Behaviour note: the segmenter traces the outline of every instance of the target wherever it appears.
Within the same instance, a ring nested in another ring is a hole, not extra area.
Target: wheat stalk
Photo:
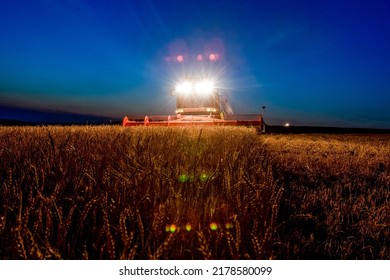
[[[199,245],[198,250],[202,255],[205,260],[211,260],[212,258],[212,256],[206,239],[202,232],[198,231],[196,231],[197,238],[199,242]]]
[[[173,243],[177,236],[180,231],[179,227],[175,232],[169,234],[166,240],[160,245],[156,251],[150,258],[154,260],[160,259],[166,252],[167,254],[168,249]]]

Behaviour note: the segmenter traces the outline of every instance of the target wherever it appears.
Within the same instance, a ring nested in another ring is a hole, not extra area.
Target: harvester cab
[[[214,119],[221,119],[221,114],[224,112],[218,90],[215,84],[211,79],[203,78],[187,78],[172,89],[171,94],[172,96],[176,96],[176,108],[175,113],[181,117],[190,116],[197,116],[198,118],[202,116]]]

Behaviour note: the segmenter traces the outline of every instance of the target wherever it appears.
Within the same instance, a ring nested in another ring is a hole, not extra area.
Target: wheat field
[[[259,135],[254,128],[236,127],[189,127],[183,128],[98,126],[0,127],[0,259],[389,259],[389,227],[390,151],[389,136],[303,135]]]

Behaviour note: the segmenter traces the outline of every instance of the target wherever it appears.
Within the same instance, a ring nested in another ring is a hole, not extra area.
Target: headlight
[[[177,91],[175,92],[182,93],[191,93],[192,89],[192,84],[189,82],[183,82],[185,83],[178,84],[175,89]]]
[[[212,81],[208,80],[201,80],[203,81],[193,82],[188,81],[178,84],[175,88],[176,93],[189,94],[193,93],[200,94],[209,94],[213,92],[215,88],[214,84]]]
[[[195,85],[195,91],[198,93],[208,94],[212,92],[214,89],[214,84],[210,81],[207,80],[199,82]]]

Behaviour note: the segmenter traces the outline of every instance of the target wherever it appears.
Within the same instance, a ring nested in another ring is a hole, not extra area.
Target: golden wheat
[[[52,126],[48,127],[0,127],[0,134],[0,259],[33,259],[50,258],[61,259],[262,259],[266,258],[293,259],[309,258],[364,259],[389,259],[389,221],[390,155],[389,136],[305,135],[258,135],[255,129],[242,127],[184,127],[180,128],[146,127],[127,128],[107,126],[75,126],[67,127]]]

